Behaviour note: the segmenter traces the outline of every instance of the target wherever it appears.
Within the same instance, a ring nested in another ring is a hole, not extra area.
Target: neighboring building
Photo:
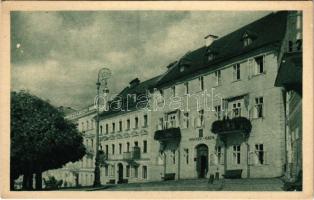
[[[292,11],[294,12],[289,12],[287,24],[287,30],[284,44],[282,57],[280,60],[280,66],[275,84],[275,86],[282,87],[284,88],[283,94],[285,102],[286,123],[286,135],[287,157],[287,164],[286,177],[289,179],[296,180],[302,170],[302,67],[302,12],[298,11]]]
[[[96,114],[96,109],[94,105],[91,105],[87,107],[78,111],[69,113],[66,115],[66,119],[70,120],[77,125],[78,129],[83,135],[83,142],[86,148],[86,154],[80,161],[73,163],[68,163],[63,167],[59,169],[51,170],[47,171],[43,173],[43,178],[47,179],[49,175],[50,176],[54,176],[57,180],[63,180],[62,187],[87,186],[92,185],[94,180],[95,158],[96,145],[95,139],[96,127],[94,118]]]

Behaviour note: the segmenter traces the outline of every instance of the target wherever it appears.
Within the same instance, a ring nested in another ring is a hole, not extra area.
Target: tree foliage
[[[20,175],[29,175],[35,173],[40,173],[47,170],[59,168],[69,162],[75,162],[82,158],[85,154],[85,148],[83,144],[83,137],[78,131],[75,124],[64,118],[64,114],[47,102],[39,98],[24,91],[18,92],[11,92],[11,145],[10,162],[11,181],[15,179]]]

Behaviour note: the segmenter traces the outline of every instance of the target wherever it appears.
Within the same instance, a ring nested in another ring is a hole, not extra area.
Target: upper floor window
[[[208,56],[208,61],[210,61],[214,60],[215,55],[213,54],[215,53],[209,53]]]
[[[240,69],[240,64],[238,63],[237,65],[236,63],[233,67],[233,80],[240,80],[241,76]]]
[[[252,44],[253,41],[252,38],[248,33],[249,32],[245,32],[242,37],[243,45],[245,47],[250,46],[248,45]]]
[[[147,140],[144,140],[143,143],[143,153],[147,153]]]
[[[126,149],[128,153],[130,150],[130,144],[131,143],[127,142],[127,149]]]
[[[84,122],[81,122],[81,130],[84,131],[85,131],[85,127]]]
[[[241,103],[239,102],[235,102],[231,105],[233,105],[232,109],[233,117],[237,117],[241,116]]]
[[[122,145],[123,144],[119,143],[119,154],[122,154]]]
[[[101,124],[100,129],[100,134],[103,134],[103,128]]]
[[[127,119],[127,130],[131,129],[130,128],[130,119]]]
[[[215,114],[218,120],[222,119],[221,105],[217,105],[219,106],[215,106]]]
[[[175,86],[172,86],[171,88],[172,92],[172,96],[176,96],[176,90]]]
[[[162,130],[164,125],[163,118],[164,117],[162,117],[158,119],[158,125],[157,129],[160,130]]]
[[[221,85],[221,70],[217,70],[215,73],[215,83],[216,81],[215,85],[217,86]]]
[[[255,113],[254,117],[256,118],[260,118],[263,117],[264,113],[263,112],[263,97],[258,97],[254,99],[256,100],[255,101],[254,112],[255,110],[254,114]]]
[[[183,116],[184,126],[184,128],[189,128],[189,113],[187,112],[185,112]]]
[[[185,66],[184,65],[180,65],[180,72],[183,72],[185,70]]]
[[[203,129],[199,129],[199,136],[200,138],[203,137]]]
[[[203,109],[199,111],[199,114],[201,125],[205,124],[204,123],[204,110]]]
[[[112,155],[116,154],[115,153],[115,146],[116,145],[112,144]]]
[[[135,117],[135,128],[138,128],[139,121],[138,117]]]
[[[292,52],[293,50],[293,42],[292,41],[288,41],[288,52]]]
[[[184,84],[185,90],[185,94],[189,94],[189,83],[187,82],[185,83]]]
[[[144,125],[143,123],[144,127],[147,127],[148,123],[148,116],[145,114],[143,118],[144,120]]]
[[[170,120],[170,127],[176,127],[176,115],[171,115],[169,116]]]
[[[106,124],[106,134],[108,134],[109,130],[109,126],[110,125]]]
[[[112,123],[112,132],[115,132],[115,123]]]
[[[259,56],[254,58],[255,63],[254,68],[254,73],[255,75],[260,74],[264,72],[264,56]]]
[[[200,90],[204,90],[204,77],[202,76],[200,77],[199,78],[199,84]]]
[[[86,128],[88,131],[89,127],[89,121],[86,121]]]
[[[119,121],[119,130],[121,133],[122,129],[122,121]]]

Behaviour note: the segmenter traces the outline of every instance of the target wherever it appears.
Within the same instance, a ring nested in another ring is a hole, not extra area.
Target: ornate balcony
[[[181,133],[180,128],[166,128],[168,129],[158,130],[156,131],[154,137],[155,140],[161,141],[176,140],[180,141],[181,137]]]
[[[212,123],[212,127],[211,131],[216,134],[221,135],[227,135],[231,134],[242,133],[246,135],[244,136],[249,136],[250,131],[251,133],[252,126],[250,120],[244,117],[235,117],[237,118],[229,119],[217,120]]]
[[[133,147],[133,151],[128,152],[124,152],[123,155],[123,160],[129,161],[133,160],[137,160],[141,158],[141,154],[140,147]]]

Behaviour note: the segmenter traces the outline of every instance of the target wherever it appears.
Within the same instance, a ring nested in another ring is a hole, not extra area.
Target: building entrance
[[[196,147],[197,156],[196,154],[196,161],[197,161],[196,165],[197,175],[198,173],[198,178],[205,178],[208,171],[208,149],[207,145],[203,144],[201,144]]]

